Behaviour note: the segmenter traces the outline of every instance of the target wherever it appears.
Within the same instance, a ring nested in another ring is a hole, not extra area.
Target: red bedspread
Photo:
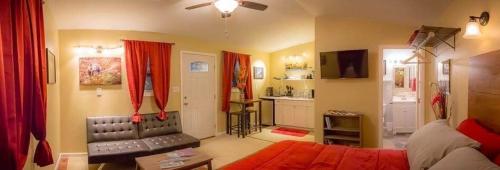
[[[252,169],[265,170],[298,170],[306,169],[343,170],[408,170],[409,167],[405,150],[370,149],[360,148],[353,148],[335,145],[324,145],[310,142],[284,141],[272,145],[248,157],[226,166],[224,169],[229,170],[248,170]]]

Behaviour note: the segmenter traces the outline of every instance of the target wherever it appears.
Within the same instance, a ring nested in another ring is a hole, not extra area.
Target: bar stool
[[[232,133],[235,129],[239,137],[241,133],[251,134],[251,124],[250,122],[251,118],[250,116],[253,112],[255,117],[254,122],[254,127],[256,132],[257,130],[257,119],[258,121],[257,111],[250,108],[247,108],[246,112],[242,112],[242,108],[236,111],[230,112],[229,113],[229,118],[230,120],[228,121],[229,125],[229,135],[232,135]],[[235,125],[233,125],[233,116],[236,116],[237,118],[237,124]],[[245,120],[245,129],[243,129],[243,120]]]
[[[229,123],[229,129],[230,127],[229,134],[230,135],[232,135],[232,133],[235,129],[239,138],[240,136],[240,134],[245,132],[246,130],[247,129],[243,129],[243,119],[244,119],[248,120],[249,114],[249,112],[242,112],[241,110],[239,111],[229,112],[230,117],[229,117],[230,119],[228,123]],[[233,125],[233,121],[232,121],[233,116],[235,116],[237,117],[237,121],[236,125]],[[247,123],[247,127],[249,127],[249,123]],[[245,121],[248,122],[250,121]]]
[[[248,126],[246,127],[249,127],[249,133],[251,133],[250,123],[251,117],[250,119],[250,114],[254,113],[254,127],[255,131],[257,131],[258,125],[258,119],[260,119],[260,117],[258,117],[257,113],[259,112],[252,107],[248,107],[247,105],[246,110],[248,114],[248,120],[247,118]]]

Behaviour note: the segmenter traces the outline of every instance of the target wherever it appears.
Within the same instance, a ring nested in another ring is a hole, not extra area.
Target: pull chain
[[[228,17],[224,17],[224,33],[227,40],[229,38],[228,23]]]

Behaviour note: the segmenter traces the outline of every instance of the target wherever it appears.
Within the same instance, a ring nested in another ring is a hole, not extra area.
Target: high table
[[[257,117],[254,119],[258,119],[258,122],[259,132],[263,131],[262,130],[262,118],[261,120],[262,114],[262,100],[258,99],[246,99],[244,100],[231,100],[230,103],[232,104],[236,104],[241,105],[243,116],[245,116],[246,112],[247,105],[255,103],[258,103],[258,118]],[[231,121],[230,112],[228,112],[230,111],[226,112],[226,133],[229,134],[229,132],[231,129],[231,127],[229,127],[229,121]],[[245,138],[246,132],[246,118],[243,118],[241,123],[242,131],[241,129],[243,138]]]

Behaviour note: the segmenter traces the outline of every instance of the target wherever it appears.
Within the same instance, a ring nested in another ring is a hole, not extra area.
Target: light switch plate
[[[180,91],[180,87],[178,86],[174,86],[173,85],[172,90],[174,93],[178,93]]]

